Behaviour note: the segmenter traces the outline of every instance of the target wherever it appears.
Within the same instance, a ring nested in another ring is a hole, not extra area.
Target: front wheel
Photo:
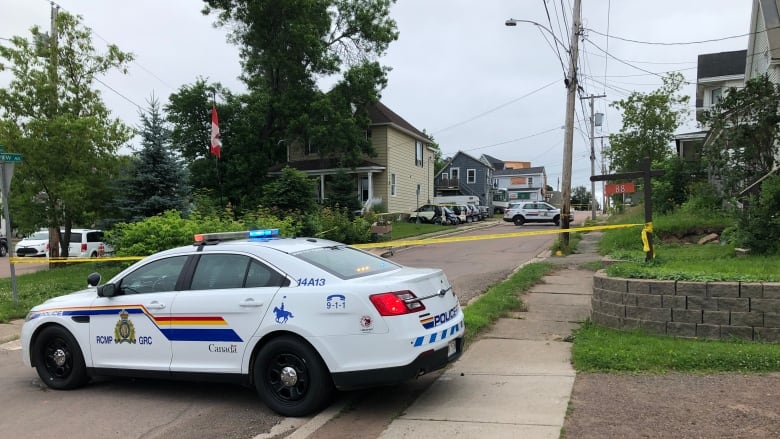
[[[59,390],[67,390],[82,386],[89,380],[82,352],[73,336],[65,328],[58,326],[51,326],[44,329],[37,338],[34,345],[34,359],[38,375],[45,384],[51,388]]]
[[[3,257],[7,256],[8,253],[7,246],[6,244],[0,244],[0,257]]]
[[[522,226],[523,225],[525,221],[523,217],[519,215],[518,215],[514,217],[513,220],[514,225],[518,226]]]
[[[316,351],[308,344],[295,338],[286,336],[271,340],[258,352],[253,369],[253,376],[256,389],[264,403],[273,410],[283,416],[297,417],[309,415],[323,408],[333,394],[334,386],[327,367]]]

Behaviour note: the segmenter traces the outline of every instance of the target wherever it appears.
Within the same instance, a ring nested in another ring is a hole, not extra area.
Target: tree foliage
[[[170,138],[170,129],[165,125],[159,102],[152,96],[146,113],[139,112],[141,123],[139,130],[142,148],[139,152],[135,153],[126,176],[120,179],[122,188],[116,192],[117,202],[125,220],[135,221],[171,210],[186,212],[189,194],[186,169],[171,149]]]
[[[585,186],[578,186],[573,188],[571,196],[571,204],[581,206],[590,206],[591,198],[591,194]]]
[[[689,102],[689,97],[678,94],[685,78],[679,73],[673,73],[663,78],[663,87],[649,93],[632,92],[627,98],[612,103],[611,106],[622,111],[623,125],[618,133],[610,135],[610,149],[604,153],[609,159],[611,168],[619,172],[635,171],[642,158],[650,157],[653,162],[661,162],[671,154],[670,143],[673,139],[675,130],[681,125],[688,113],[684,106]]]
[[[702,153],[714,175],[720,178],[724,189],[737,192],[756,181],[772,170],[775,165],[778,152],[778,134],[780,130],[778,107],[780,103],[780,87],[772,83],[767,76],[763,75],[747,81],[742,89],[730,88],[720,102],[710,111],[704,113],[703,119],[710,128],[711,140],[706,143]]]
[[[44,226],[59,230],[63,225],[68,236],[73,225],[90,225],[100,217],[111,195],[107,185],[115,177],[118,148],[131,138],[132,130],[117,119],[112,118],[95,87],[96,78],[113,69],[124,71],[132,56],[109,44],[105,53],[98,54],[92,44],[90,30],[82,26],[79,18],[63,12],[56,16],[56,38],[49,38],[37,25],[31,29],[31,38],[12,37],[9,45],[0,46],[1,69],[10,71],[12,78],[7,88],[0,89],[0,142],[10,151],[24,154],[24,162],[15,169],[10,202],[16,226],[21,230],[32,230]],[[67,256],[67,241],[60,237],[61,255]]]
[[[365,108],[379,99],[379,93],[386,85],[387,70],[376,61],[397,37],[395,22],[388,16],[392,0],[205,0],[204,14],[216,13],[217,24],[232,29],[231,38],[240,48],[243,69],[242,80],[248,85],[249,93],[233,105],[234,114],[227,119],[228,130],[223,134],[224,172],[220,172],[226,188],[230,187],[231,201],[246,206],[262,199],[263,195],[256,192],[261,185],[231,184],[233,178],[250,174],[262,183],[268,167],[287,161],[286,149],[295,145],[311,146],[323,157],[338,158],[339,166],[350,168],[356,166],[363,156],[375,153],[365,132],[370,122]],[[180,100],[172,104],[182,116],[192,118],[186,108],[194,108],[199,102]],[[326,77],[335,85],[325,93],[318,88],[318,81]],[[193,186],[200,187],[207,182],[193,179]]]
[[[764,180],[761,184],[760,196],[749,199],[748,207],[741,212],[737,225],[737,242],[741,247],[745,247],[758,254],[776,254],[780,253],[780,213],[780,176],[774,175]]]

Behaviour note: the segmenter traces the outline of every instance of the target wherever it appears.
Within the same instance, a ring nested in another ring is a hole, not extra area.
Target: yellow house
[[[363,209],[384,210],[395,213],[410,212],[419,205],[429,202],[433,195],[433,182],[435,160],[430,138],[379,101],[368,108],[371,123],[367,134],[370,138],[376,155],[372,157],[365,156],[359,165],[352,169],[343,170],[354,177],[355,197],[361,202]],[[300,144],[287,145],[288,163],[273,168],[271,174],[277,174],[285,166],[289,166],[307,174],[311,178],[316,179],[318,184],[316,196],[320,202],[328,198],[330,180],[339,172],[338,159],[334,157],[324,157],[317,151],[312,150]]]

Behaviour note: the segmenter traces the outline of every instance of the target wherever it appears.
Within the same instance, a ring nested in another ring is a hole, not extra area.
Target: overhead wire
[[[780,26],[772,26],[763,30],[736,35],[702,40],[695,41],[675,42],[657,42],[637,40],[613,35],[604,34],[594,29],[590,28],[588,30],[596,34],[609,38],[632,43],[648,45],[671,46],[692,45],[723,41],[733,39],[740,38],[753,35],[770,30],[780,28]]]
[[[462,121],[438,130],[431,133],[433,134],[439,134],[445,131],[461,126],[500,109],[505,107],[545,89],[561,81],[557,79],[549,83],[527,93],[519,97],[513,99]]]
[[[461,151],[465,152],[483,149],[502,145],[519,141],[524,140],[542,135],[556,130],[560,130],[561,129],[560,125],[555,127],[551,128],[541,131],[525,136],[496,143],[473,148],[467,149],[458,149]]]
[[[555,45],[554,49],[560,62],[563,73],[564,78],[566,78],[566,70],[564,61],[559,49],[558,38],[553,38]],[[542,0],[550,27],[552,32],[553,27],[549,11],[546,0]],[[551,44],[540,28],[540,32],[548,43],[548,45],[552,45]],[[558,21],[559,27],[559,33],[560,31],[560,21]],[[564,46],[564,51],[568,52],[568,51]]]

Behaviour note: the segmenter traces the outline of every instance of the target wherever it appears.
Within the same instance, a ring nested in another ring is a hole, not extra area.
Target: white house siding
[[[771,63],[771,52],[764,19],[764,14],[761,8],[760,1],[754,0],[753,5],[753,13],[751,16],[752,21],[750,30],[751,34],[748,46],[748,50],[746,62],[746,78],[752,78],[760,75],[767,74],[771,82],[776,83],[780,83],[780,72],[778,72],[778,65]]]
[[[416,207],[418,200],[416,193],[417,184],[420,184],[419,204],[425,204],[432,196],[430,192],[433,188],[431,180],[433,176],[433,161],[428,158],[433,155],[424,146],[423,151],[423,167],[415,166],[415,138],[394,129],[389,129],[386,136],[388,144],[387,151],[388,156],[387,163],[387,169],[392,173],[396,173],[396,195],[385,198],[388,211],[393,212],[408,212]],[[389,194],[389,175],[385,175],[384,184]]]

